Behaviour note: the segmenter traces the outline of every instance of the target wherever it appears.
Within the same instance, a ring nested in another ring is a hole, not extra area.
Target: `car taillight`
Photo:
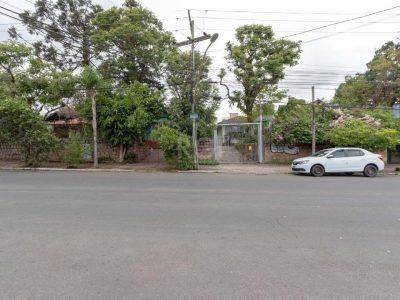
[[[380,155],[378,155],[378,158],[384,162],[384,160],[382,156]]]

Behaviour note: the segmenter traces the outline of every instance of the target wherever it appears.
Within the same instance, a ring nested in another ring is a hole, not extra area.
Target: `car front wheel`
[[[377,176],[378,170],[378,168],[374,165],[370,165],[372,164],[368,165],[364,168],[364,176],[369,177],[373,177]]]
[[[311,174],[316,177],[320,177],[324,175],[325,171],[324,167],[321,165],[314,165],[311,169]]]

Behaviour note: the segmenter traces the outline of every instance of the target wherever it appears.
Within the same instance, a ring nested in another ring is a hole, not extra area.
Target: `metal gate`
[[[214,132],[214,159],[221,163],[255,163],[263,161],[263,152],[262,131],[260,123],[240,123],[236,124],[223,124],[217,125],[217,128]]]

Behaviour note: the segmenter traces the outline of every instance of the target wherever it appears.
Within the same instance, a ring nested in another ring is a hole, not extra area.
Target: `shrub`
[[[57,147],[57,140],[50,131],[40,115],[36,112],[27,104],[17,99],[7,99],[0,101],[0,139],[11,143],[20,147],[25,165],[30,166],[37,166],[44,160],[48,158],[48,154]]]
[[[164,153],[165,158],[168,164],[169,164],[175,168],[182,170],[189,170],[194,168],[193,149],[189,136],[175,129],[168,127],[164,126],[160,127],[153,131],[152,138],[159,143]]]
[[[80,134],[78,133],[73,133],[70,137],[69,141],[66,144],[64,148],[63,155],[63,160],[67,165],[68,168],[76,168],[82,163],[84,159],[84,155],[83,140]]]
[[[129,163],[135,163],[137,158],[137,156],[135,152],[128,152],[125,157],[125,161]]]
[[[114,159],[112,157],[108,156],[100,156],[99,158],[98,156],[98,161],[99,163],[103,163],[114,162]]]
[[[211,159],[205,159],[203,160],[199,160],[199,165],[219,165],[219,162],[215,160]]]

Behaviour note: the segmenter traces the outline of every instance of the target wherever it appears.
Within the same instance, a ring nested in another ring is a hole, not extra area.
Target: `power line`
[[[339,24],[349,22],[356,24],[374,23],[376,22],[353,22],[353,20],[364,18],[371,15],[370,13],[369,15],[350,19],[342,21],[326,20],[310,20],[288,19],[265,19],[245,18],[241,18],[219,17],[196,16],[194,16],[193,19],[200,19],[221,20],[244,21],[248,21],[271,22],[282,22],[303,23],[332,23],[332,24],[321,26],[316,29],[320,29]],[[399,24],[400,22],[391,21],[389,22],[380,22],[378,23],[387,24]],[[313,31],[315,30],[310,29],[309,31]],[[304,32],[308,32],[308,30],[307,31]]]
[[[244,14],[242,13],[257,14],[279,14],[298,15],[357,15],[360,13],[353,13],[331,12],[304,12],[282,11],[262,11],[240,10],[227,10],[207,9],[189,9],[193,11],[204,12],[208,13],[209,12],[214,12],[233,13],[237,13]],[[185,10],[177,10],[180,11],[187,11]]]
[[[368,17],[374,15],[379,14],[383,12],[393,10],[400,7],[400,5],[399,5],[386,9],[382,10],[371,13],[357,17],[344,20],[327,25],[321,26],[307,30],[306,30],[302,32],[289,35],[283,37],[281,38],[286,38],[295,36],[306,33],[321,29],[333,26],[340,24],[351,22],[359,19]]]

